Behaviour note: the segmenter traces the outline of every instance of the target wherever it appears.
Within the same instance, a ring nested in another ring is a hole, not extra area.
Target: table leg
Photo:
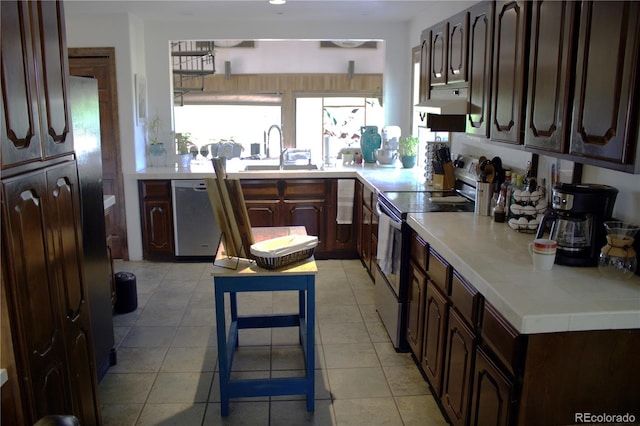
[[[307,391],[307,411],[311,412],[314,411],[315,387],[315,275],[307,276],[307,283],[306,300],[307,304],[306,321],[306,330],[307,334],[306,343],[306,349],[307,355],[306,359]]]
[[[229,293],[230,299],[230,307],[231,319],[231,323],[236,322],[238,318],[237,309],[237,293],[235,292],[231,292]],[[240,338],[236,339],[236,345],[234,346],[238,347],[239,345],[239,339]]]
[[[225,313],[224,292],[222,288],[222,283],[214,280],[215,294],[216,320],[218,354],[221,407],[221,416],[228,416],[229,410],[229,405],[228,382],[230,374],[228,370]],[[219,277],[218,280],[223,281]]]

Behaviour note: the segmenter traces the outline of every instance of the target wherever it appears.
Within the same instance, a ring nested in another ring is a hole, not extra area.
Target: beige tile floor
[[[118,363],[110,368],[99,385],[104,425],[284,425],[417,425],[447,425],[430,392],[429,388],[409,354],[395,352],[374,307],[374,284],[359,261],[317,261],[319,272],[316,279],[316,405],[314,413],[307,413],[304,396],[291,396],[231,399],[229,417],[221,418],[220,413],[213,284],[210,263],[116,262],[116,271],[133,272],[137,278],[138,310],[114,316]],[[235,377],[289,376],[303,374],[304,364],[301,351],[297,345],[297,328],[240,330],[240,347],[234,359],[233,372]],[[239,294],[239,314],[297,311],[297,296],[295,292]]]

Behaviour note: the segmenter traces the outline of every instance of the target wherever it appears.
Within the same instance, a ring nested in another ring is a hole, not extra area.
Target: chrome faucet
[[[283,148],[283,141],[282,132],[280,126],[274,124],[268,129],[267,134],[267,150],[266,154],[268,158],[271,158],[270,151],[270,135],[272,130],[275,129],[278,131],[279,143],[279,165],[281,170],[283,168],[285,151],[286,152],[288,148]]]

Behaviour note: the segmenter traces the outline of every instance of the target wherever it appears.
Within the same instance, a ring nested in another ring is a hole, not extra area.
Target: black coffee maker
[[[618,190],[610,186],[595,184],[575,184],[559,183],[553,188],[552,197],[552,209],[546,213],[538,228],[536,238],[541,238],[548,231],[550,239],[557,241],[558,245],[555,263],[570,266],[596,266],[600,250],[606,243],[606,232],[603,225],[604,221],[611,220],[613,209]]]

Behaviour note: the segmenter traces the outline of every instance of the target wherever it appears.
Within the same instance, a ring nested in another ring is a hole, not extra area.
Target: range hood
[[[430,93],[430,99],[421,102],[415,105],[415,109],[420,113],[423,108],[426,115],[427,127],[433,131],[464,132],[466,127],[466,117],[469,112],[469,104],[467,98],[467,87],[452,89],[432,89]]]

